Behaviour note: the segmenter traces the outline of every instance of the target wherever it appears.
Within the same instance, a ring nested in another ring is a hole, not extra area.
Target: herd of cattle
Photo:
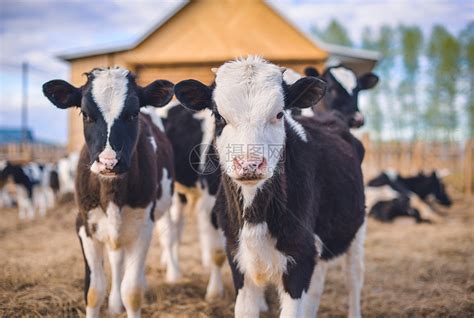
[[[345,259],[349,296],[349,317],[361,317],[360,298],[363,281],[366,213],[381,221],[391,221],[398,216],[411,216],[418,222],[430,222],[439,217],[428,198],[433,197],[441,204],[449,206],[451,201],[437,172],[406,178],[389,171],[383,172],[364,187],[361,168],[365,152],[361,142],[351,134],[350,129],[362,126],[365,120],[358,108],[358,93],[376,86],[379,78],[371,72],[358,77],[344,65],[330,66],[321,74],[309,66],[302,75],[290,69],[284,69],[255,56],[229,61],[213,71],[216,79],[210,86],[195,80],[184,80],[175,85],[165,80],[157,80],[145,87],[139,86],[129,71],[119,67],[94,69],[88,73],[86,84],[79,89],[62,80],[53,80],[43,86],[44,95],[58,108],[80,107],[83,116],[85,145],[80,153],[41,169],[32,164],[20,167],[5,162],[1,174],[2,183],[11,175],[17,187],[17,200],[21,217],[33,217],[33,205],[44,215],[45,208],[36,204],[36,197],[54,197],[55,193],[74,190],[79,211],[76,226],[85,261],[85,296],[87,317],[98,317],[106,294],[106,283],[103,261],[106,251],[111,267],[112,281],[108,303],[109,314],[116,315],[125,309],[129,317],[140,317],[145,281],[145,261],[154,227],[159,236],[162,247],[161,263],[167,268],[166,278],[170,283],[179,279],[179,244],[184,227],[184,216],[196,213],[200,240],[202,264],[211,271],[205,299],[212,301],[223,296],[222,267],[227,259],[231,269],[236,291],[235,317],[256,317],[267,308],[264,293],[267,284],[274,283],[279,291],[282,317],[313,317],[317,314],[326,271],[331,261],[341,256]]]

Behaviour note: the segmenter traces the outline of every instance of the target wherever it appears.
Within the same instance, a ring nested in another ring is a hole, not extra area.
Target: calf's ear
[[[196,80],[189,79],[182,81],[175,85],[174,90],[176,97],[183,106],[191,110],[198,111],[202,110],[206,108],[211,108],[212,104],[212,92],[211,88],[200,82]]]
[[[145,106],[162,107],[169,103],[174,95],[173,90],[174,84],[166,80],[157,80],[144,87],[140,89],[140,106]]]
[[[373,88],[378,82],[379,81],[379,77],[376,75],[372,73],[367,73],[358,78],[358,86],[360,89],[361,90],[365,90]]]
[[[285,109],[296,108],[308,108],[316,104],[324,95],[326,91],[326,82],[316,77],[308,76],[310,77],[303,77],[287,88],[285,96]]]
[[[59,108],[64,109],[74,106],[79,107],[81,106],[81,100],[82,96],[81,89],[75,87],[67,82],[63,80],[53,80],[43,84],[43,93],[55,106]]]
[[[313,66],[309,66],[305,68],[304,72],[306,76],[311,76],[315,77],[320,76],[320,75],[316,68],[312,67]]]

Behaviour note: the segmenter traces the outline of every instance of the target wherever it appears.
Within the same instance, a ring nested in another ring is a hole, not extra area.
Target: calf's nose
[[[110,170],[113,169],[118,162],[115,151],[114,151],[111,149],[105,149],[99,156],[99,162],[103,164],[104,165],[106,169]]]
[[[365,121],[364,117],[360,112],[356,112],[353,117],[352,120],[354,128],[355,127],[359,127],[363,126]]]
[[[234,166],[237,173],[240,177],[246,177],[250,178],[253,177],[255,178],[259,176],[264,174],[267,166],[267,161],[265,157],[260,157],[256,158],[246,159],[238,158],[234,158]]]

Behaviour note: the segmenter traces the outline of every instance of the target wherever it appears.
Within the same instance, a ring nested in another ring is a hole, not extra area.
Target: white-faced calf
[[[79,209],[77,220],[77,231],[84,255],[86,272],[85,281],[86,317],[98,317],[106,292],[105,274],[103,264],[105,247],[108,253],[112,276],[112,285],[109,300],[109,311],[113,314],[119,314],[124,306],[129,317],[139,317],[145,285],[145,262],[155,220],[159,218],[170,208],[173,191],[173,161],[171,145],[164,134],[153,122],[151,117],[140,111],[141,107],[147,106],[162,107],[173,97],[173,83],[159,79],[145,87],[138,86],[129,70],[117,67],[95,69],[87,74],[87,83],[79,89],[62,80],[53,80],[43,85],[44,93],[54,105],[63,109],[75,106],[80,107],[83,117],[85,144],[80,155],[76,181],[76,199]]]
[[[195,110],[210,109],[215,117],[215,144],[222,172],[221,186],[215,205],[219,223],[225,233],[227,254],[232,271],[237,297],[235,308],[235,317],[257,317],[262,306],[264,287],[269,283],[275,283],[279,289],[282,317],[313,317],[316,313],[322,291],[327,261],[346,253],[351,316],[360,316],[360,297],[363,275],[363,245],[365,229],[364,196],[360,161],[347,126],[336,117],[329,116],[293,119],[285,112],[290,108],[309,108],[324,95],[326,83],[314,77],[305,77],[290,85],[283,83],[281,68],[258,57],[251,56],[226,63],[218,69],[214,86],[210,87],[195,80],[182,81],[174,87],[176,96],[185,107]]]

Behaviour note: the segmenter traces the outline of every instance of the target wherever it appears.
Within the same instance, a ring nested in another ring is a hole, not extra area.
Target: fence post
[[[464,174],[463,172],[464,180],[464,192],[466,196],[468,196],[472,195],[473,191],[472,187],[473,185],[473,157],[474,139],[469,139],[471,140],[466,141],[464,151]]]

